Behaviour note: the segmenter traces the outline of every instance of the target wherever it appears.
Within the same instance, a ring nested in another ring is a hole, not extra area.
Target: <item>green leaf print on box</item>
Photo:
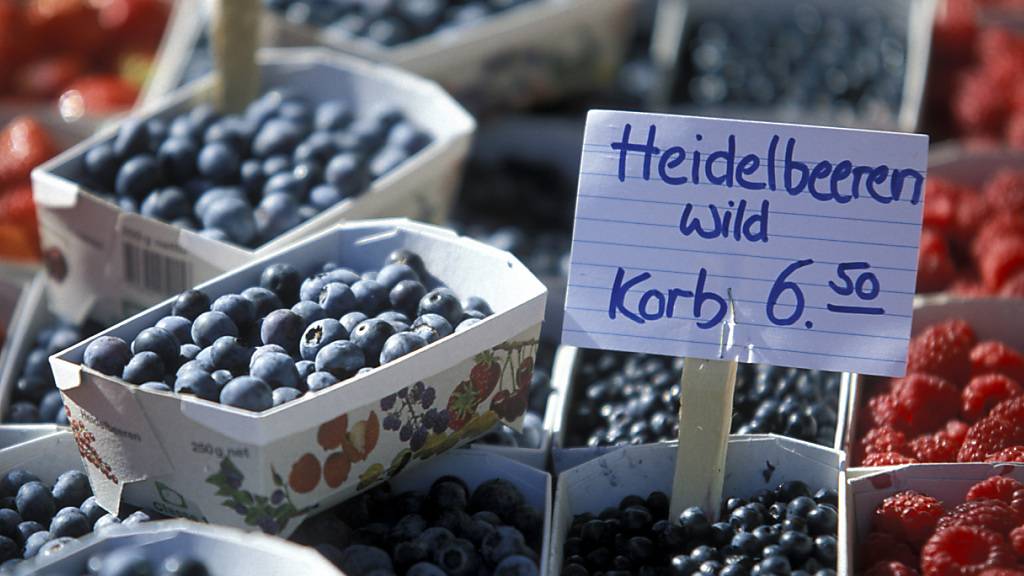
[[[244,517],[245,524],[258,527],[264,532],[270,534],[280,533],[292,518],[304,515],[314,507],[299,509],[292,503],[290,490],[276,470],[272,469],[273,482],[277,488],[268,496],[256,495],[242,488],[245,479],[243,474],[234,464],[228,456],[221,460],[219,470],[207,478],[206,482],[217,487],[216,495],[225,497],[222,504]]]

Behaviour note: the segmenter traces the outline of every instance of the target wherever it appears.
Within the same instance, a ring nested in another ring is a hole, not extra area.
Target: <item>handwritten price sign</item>
[[[849,370],[876,375],[903,375],[909,338],[927,160],[927,136],[638,113],[594,111],[588,115],[581,169],[562,342],[578,346],[834,370]]]

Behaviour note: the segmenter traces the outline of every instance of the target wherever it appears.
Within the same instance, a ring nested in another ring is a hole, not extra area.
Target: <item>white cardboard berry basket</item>
[[[63,394],[97,499],[106,510],[117,511],[125,487],[135,488],[125,502],[163,514],[288,535],[304,517],[389,478],[408,466],[479,437],[499,422],[518,428],[524,413],[546,296],[544,286],[512,255],[436,227],[395,219],[343,224],[198,286],[212,298],[257,284],[261,271],[272,263],[287,262],[308,274],[330,259],[359,270],[379,267],[389,252],[404,247],[421,255],[428,271],[461,296],[476,295],[487,300],[496,313],[470,329],[444,339],[367,374],[259,414],[190,397],[144,390],[86,368],[80,363],[89,340],[50,358],[56,381]],[[417,424],[425,410],[413,402],[382,404],[383,398],[409,389],[417,381],[436,390],[435,406],[449,409],[449,426],[417,447],[382,426],[386,414],[395,413],[404,423]],[[170,313],[173,297],[101,333],[132,340],[140,331]],[[494,375],[496,364],[499,377],[479,379],[481,373]]]
[[[0,423],[5,419],[15,384],[19,377],[26,358],[32,348],[36,335],[52,317],[47,311],[45,303],[45,276],[41,271],[23,288],[17,306],[7,326],[7,338],[0,350]]]
[[[0,476],[15,468],[23,468],[39,477],[44,484],[51,486],[58,476],[70,470],[83,470],[83,466],[74,437],[66,428],[50,425],[35,425],[29,426],[16,425],[0,427]]]
[[[267,10],[264,29],[273,45],[324,45],[337,50],[392,64],[437,81],[474,111],[519,108],[611,84],[628,48],[633,26],[634,0],[528,0],[517,6],[496,14],[479,23],[427,35],[393,47],[385,47],[369,40],[329,29],[292,24],[277,13]]]
[[[609,452],[558,475],[553,511],[554,521],[548,574],[558,576],[563,562],[563,547],[574,517],[585,512],[597,513],[609,506],[616,506],[623,497],[634,494],[646,498],[651,491],[660,491],[671,496],[677,447],[675,443],[628,446]],[[762,489],[772,489],[782,482],[796,480],[804,481],[812,491],[822,488],[835,488],[839,493],[839,524],[837,542],[844,538],[843,518],[845,506],[840,474],[845,464],[842,452],[809,443],[774,435],[745,435],[731,437],[728,444],[722,497],[747,497]]]
[[[548,563],[552,516],[552,483],[550,474],[520,462],[486,451],[455,450],[433,459],[416,468],[414,473],[400,475],[389,482],[393,493],[415,491],[426,494],[436,480],[445,476],[456,476],[465,482],[471,492],[485,482],[497,478],[509,481],[519,489],[523,496],[525,504],[535,507],[543,516],[542,546],[538,560],[540,564],[539,575],[548,574]]]
[[[81,184],[83,156],[92,146],[114,138],[118,126],[110,126],[33,171],[33,187],[39,218],[45,264],[50,277],[49,292],[55,314],[78,324],[88,317],[112,323],[152,305],[168,296],[249,261],[295,243],[338,222],[371,217],[411,217],[439,223],[445,217],[456,190],[475,126],[474,119],[436,84],[396,69],[321,49],[292,49],[261,52],[261,79],[265,89],[289,87],[316,102],[341,97],[364,111],[378,104],[397,105],[415,125],[432,136],[431,144],[373,183],[359,196],[342,202],[292,230],[251,251],[136,214],[125,213]],[[174,93],[137,116],[144,118],[173,116],[210,97],[212,74]]]
[[[866,538],[870,531],[873,512],[886,497],[905,490],[914,490],[938,499],[947,510],[963,502],[967,492],[974,484],[991,476],[1005,475],[1024,482],[1024,464],[1010,464],[962,463],[958,464],[916,464],[885,468],[873,468],[868,474],[846,480],[846,515],[840,520],[845,522],[846,539],[840,541],[839,574],[855,574],[862,573],[871,567],[858,565],[858,542]]]
[[[950,319],[960,318],[968,322],[975,332],[978,341],[991,340],[1000,340],[1024,353],[1024,335],[1020,330],[1020,322],[1024,315],[1024,300],[992,297],[987,298],[969,299],[940,295],[927,297],[915,297],[914,315],[911,333],[913,337],[929,326]],[[845,428],[842,447],[850,456],[851,465],[848,472],[851,479],[892,467],[865,467],[853,465],[856,444],[859,438],[858,423],[859,412],[867,401],[863,388],[863,375],[851,374]]]
[[[222,576],[249,576],[255,574],[270,576],[289,576],[299,574],[311,576],[343,576],[334,566],[316,551],[272,536],[249,533],[235,529],[200,524],[184,520],[166,520],[146,523],[132,527],[113,526],[69,543],[58,552],[44,558],[35,558],[18,566],[15,575],[45,574],[49,576],[78,576],[87,572],[87,564],[90,557],[126,547],[139,551],[157,567],[162,560],[172,555],[183,554],[202,561],[211,574]]]
[[[552,376],[553,391],[545,418],[545,431],[551,435],[551,455],[553,470],[558,474],[617,449],[611,446],[595,447],[580,446],[576,447],[567,446],[566,434],[572,418],[571,411],[577,372],[585,350],[570,346],[558,346]],[[842,451],[844,442],[848,398],[851,390],[851,374],[842,373],[838,404],[836,413],[837,419],[833,448]],[[749,435],[733,434],[731,438],[743,438]]]

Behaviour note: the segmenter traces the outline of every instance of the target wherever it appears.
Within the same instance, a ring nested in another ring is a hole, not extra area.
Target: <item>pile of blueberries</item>
[[[87,325],[84,329],[58,321],[45,327],[37,333],[34,346],[27,356],[19,377],[12,392],[12,399],[3,422],[16,424],[54,423],[67,426],[68,422],[61,395],[56,387],[48,359],[52,355],[74,345],[99,330],[99,326]]]
[[[221,115],[205,104],[173,117],[124,121],[114,138],[90,149],[83,155],[83,178],[94,190],[126,211],[139,213],[209,237],[247,247],[260,246],[345,200],[363,193],[372,181],[392,170],[431,142],[430,136],[409,122],[399,108],[385,105],[362,112],[346,101],[336,100],[314,103],[287,91],[274,90],[253,101],[242,115]]]
[[[665,493],[653,492],[646,498],[635,495],[624,497],[617,507],[608,507],[598,514],[586,513],[575,516],[565,543],[562,572],[566,576],[651,574],[741,576],[835,576],[837,556],[838,495],[835,489],[820,489],[812,496],[806,484],[789,480],[773,490],[761,490],[748,499],[734,497],[726,500],[720,522],[712,523],[703,509],[696,507],[685,509],[676,520],[668,519],[669,499]]]
[[[393,493],[389,484],[383,484],[305,522],[291,538],[299,543],[312,546],[349,576],[393,574],[401,576],[537,576],[544,526],[542,511],[526,502],[522,493],[514,484],[502,479],[491,479],[471,491],[463,480],[454,476],[444,476],[437,479],[426,494],[414,491]]]
[[[678,80],[676,90],[678,99],[701,105],[783,106],[824,111],[853,118],[873,118],[891,122],[900,105],[906,62],[905,23],[901,29],[896,21],[868,6],[853,7],[847,16],[825,14],[811,3],[794,3],[788,8],[753,6],[755,9],[704,16],[691,27],[685,42],[685,72]]]
[[[454,292],[430,277],[420,256],[406,250],[396,250],[387,257],[382,268],[359,273],[331,262],[307,278],[288,263],[271,264],[261,272],[258,284],[235,294],[225,294],[212,300],[203,291],[189,290],[176,297],[170,314],[139,333],[130,344],[115,336],[102,336],[87,344],[83,361],[86,366],[149,390],[185,394],[252,411],[262,411],[328,387],[392,361],[447,336],[468,329],[493,313],[488,303],[475,296],[461,302]]]
[[[572,386],[567,446],[614,446],[672,440],[678,438],[678,417],[682,360],[663,356],[583,350]],[[740,363],[738,368],[733,407],[732,433],[775,433],[828,446],[834,443],[841,375],[836,373]]]
[[[571,233],[566,230],[548,230],[544,229],[530,230],[515,226],[503,226],[490,229],[480,226],[463,227],[456,225],[457,229],[465,230],[467,235],[500,249],[510,252],[517,256],[530,271],[541,277],[566,277],[568,273],[571,239]]]
[[[267,7],[280,13],[291,23],[325,28],[329,32],[336,31],[346,36],[362,37],[383,46],[395,46],[434,33],[479,23],[495,13],[504,11],[524,3],[530,0],[408,0],[397,2],[370,0],[265,0]]]
[[[159,559],[151,558],[140,549],[125,546],[90,556],[86,562],[85,573],[91,576],[215,576],[201,560],[184,553],[171,555]]]
[[[92,495],[88,479],[84,472],[72,469],[60,475],[52,487],[47,487],[31,472],[20,468],[8,471],[0,480],[0,570],[0,574],[9,574],[24,560],[38,556],[45,557],[56,553],[67,544],[77,538],[112,525],[133,526],[151,519],[144,512],[136,511],[122,520],[101,508]]]

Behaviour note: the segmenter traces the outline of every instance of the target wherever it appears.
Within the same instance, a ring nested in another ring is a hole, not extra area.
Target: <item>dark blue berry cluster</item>
[[[44,557],[57,552],[69,541],[113,524],[135,525],[149,520],[149,516],[139,510],[122,520],[101,508],[94,498],[86,474],[73,469],[60,475],[52,487],[47,487],[31,472],[20,468],[11,470],[0,478],[0,567],[0,574],[10,574],[21,561],[38,556]]]
[[[479,23],[490,16],[524,3],[529,0],[409,0],[396,2],[371,0],[345,0],[329,1],[303,0],[266,0],[266,6],[280,13],[292,23],[326,28],[350,36],[362,37],[384,46],[394,46],[433,33]]]
[[[816,5],[795,3],[782,8],[775,6],[703,16],[692,26],[685,42],[685,74],[679,78],[676,90],[679,98],[701,105],[787,106],[802,110],[825,110],[851,121],[866,118],[891,123],[900,106],[907,55],[906,27],[872,7],[859,5],[844,15],[826,13]]]
[[[400,249],[389,255],[381,269],[359,273],[331,262],[306,278],[290,264],[273,264],[262,271],[258,285],[211,300],[203,291],[189,290],[178,296],[169,315],[138,334],[130,345],[116,336],[101,336],[88,344],[83,361],[86,366],[149,390],[186,394],[252,411],[261,411],[323,389],[397,359],[456,332],[464,331],[493,313],[488,303],[475,296],[461,301],[453,291],[431,279],[419,255]],[[413,387],[417,403],[433,403],[434,389]]]
[[[203,561],[187,553],[180,553],[154,559],[153,554],[138,548],[123,546],[104,553],[94,554],[87,559],[85,569],[90,576],[215,576]]]
[[[373,180],[387,173],[430,143],[430,136],[409,122],[398,107],[382,105],[367,111],[357,111],[351,103],[336,100],[314,103],[286,91],[272,91],[252,102],[242,115],[221,115],[205,104],[169,119],[126,120],[112,140],[93,147],[82,157],[85,181],[124,210],[138,213],[223,241],[249,247],[262,245],[344,200],[362,194]]]
[[[428,493],[412,492],[393,493],[386,483],[306,521],[293,536],[294,540],[314,547],[349,576],[363,576],[371,574],[396,574],[400,576],[464,576],[495,575],[537,576],[544,528],[542,511],[526,503],[518,487],[503,479],[491,479],[471,491],[464,481],[454,476],[444,476],[434,482]]]
[[[673,440],[678,437],[678,416],[682,360],[653,355],[584,351],[572,387],[567,446],[611,446]],[[841,374],[740,363],[737,374],[732,425],[732,433],[775,433],[828,446],[834,443]]]
[[[713,524],[701,507],[685,509],[677,519],[668,519],[669,497],[661,492],[653,492],[648,497],[628,496],[615,507],[606,508],[598,514],[586,513],[574,517],[564,548],[562,573],[568,576],[585,576],[600,573],[610,576],[627,576],[633,574],[685,576],[697,575],[740,576],[835,576],[837,559],[838,495],[835,489],[820,489],[812,496],[807,486],[799,481],[784,482],[773,490],[762,490],[748,499],[730,497],[723,507],[722,521]]]
[[[99,330],[96,326],[88,325],[83,329],[70,324],[55,322],[38,331],[33,347],[26,358],[20,374],[12,391],[11,401],[4,422],[14,424],[55,423],[67,426],[68,422],[61,395],[56,387],[48,361],[48,357],[70,347]]]

